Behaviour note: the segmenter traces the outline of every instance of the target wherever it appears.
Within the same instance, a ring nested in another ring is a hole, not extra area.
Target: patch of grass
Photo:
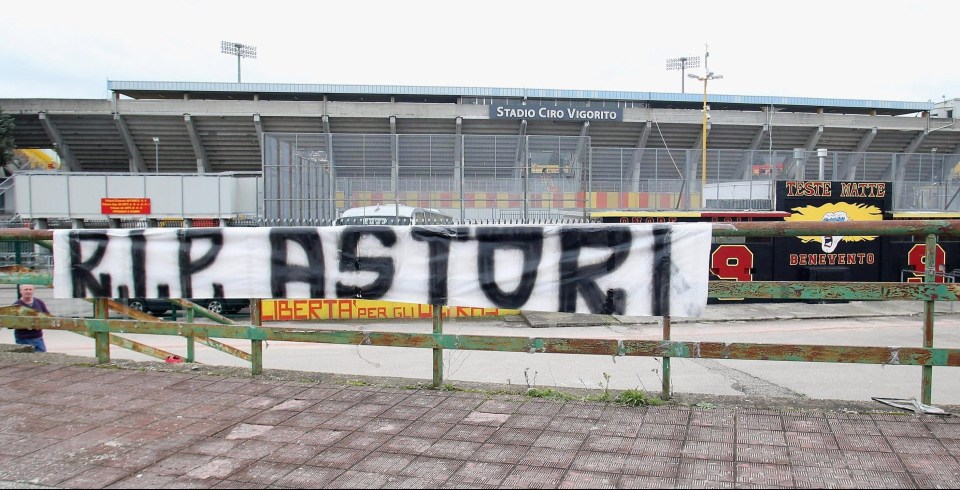
[[[539,388],[531,387],[526,391],[526,395],[530,397],[558,400],[574,400],[578,398],[570,395],[551,388]]]
[[[609,392],[605,390],[604,393],[597,395],[589,395],[583,398],[585,401],[598,402],[608,403],[614,401],[613,397]]]
[[[343,383],[344,384],[348,386],[357,386],[355,387],[364,386],[370,386],[370,383],[367,382],[362,380],[348,380]]]
[[[117,370],[124,369],[124,367],[113,363],[108,363],[104,364],[93,364],[89,367],[96,367],[102,369],[112,369]],[[140,369],[136,369],[139,370],[143,370],[141,367]]]
[[[516,391],[504,390],[489,390],[477,388],[470,388],[458,386],[452,383],[448,382],[438,387],[434,387],[429,383],[425,383],[418,385],[409,385],[409,388],[414,389],[426,389],[453,392],[476,393],[485,394],[488,398],[494,395],[516,395]]]
[[[626,390],[616,397],[615,402],[623,405],[636,407],[645,406],[657,406],[662,405],[666,402],[658,397],[651,396],[646,391],[630,389],[631,390]]]

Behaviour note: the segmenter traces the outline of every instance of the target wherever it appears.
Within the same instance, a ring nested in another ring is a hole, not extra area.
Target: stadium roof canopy
[[[682,93],[514,88],[456,87],[383,85],[185,82],[137,81],[108,81],[108,89],[118,95],[136,99],[149,99],[266,100],[289,101],[319,101],[324,99],[334,101],[446,103],[456,103],[463,97],[518,99],[557,99],[589,101],[618,101],[639,103],[648,108],[661,109],[700,109],[704,99],[701,93]],[[757,111],[772,106],[792,112],[813,112],[884,115],[904,115],[933,110],[933,102],[919,102],[799,97],[727,95],[708,93],[708,104],[715,110]]]

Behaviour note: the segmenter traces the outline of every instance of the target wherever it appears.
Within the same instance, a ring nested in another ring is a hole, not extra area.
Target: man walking
[[[33,346],[36,352],[47,352],[43,338],[43,333],[41,329],[32,330],[20,329],[16,329],[14,333],[16,344],[27,345]],[[23,284],[19,286],[20,298],[13,304],[31,308],[41,313],[49,314],[47,307],[43,301],[34,297],[35,287],[31,284]]]

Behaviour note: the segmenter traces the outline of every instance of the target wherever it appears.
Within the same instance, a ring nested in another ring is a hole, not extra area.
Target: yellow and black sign
[[[275,299],[262,301],[262,321],[330,320],[355,320],[408,319],[430,319],[433,314],[433,307],[429,305],[372,300],[338,299]],[[442,308],[441,314],[443,318],[478,317],[495,317],[503,315],[516,315],[520,311],[495,308],[479,308],[455,306]]]
[[[815,280],[880,281],[880,271],[881,241],[878,236],[838,236],[802,236],[776,240],[774,256],[774,275],[777,280]],[[853,221],[881,221],[892,205],[891,182],[798,181],[777,181],[777,209],[791,213],[783,220],[792,221],[846,222]]]

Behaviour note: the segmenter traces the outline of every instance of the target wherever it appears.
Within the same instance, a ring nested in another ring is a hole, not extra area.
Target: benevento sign
[[[182,298],[369,299],[433,305],[605,314],[700,317],[707,300],[711,224],[705,222],[684,224],[500,226],[344,226],[320,227],[54,230],[54,297],[59,298]]]
[[[623,121],[622,108],[563,107],[532,105],[508,104],[504,105],[494,105],[490,107],[490,119],[520,119],[565,121]]]

